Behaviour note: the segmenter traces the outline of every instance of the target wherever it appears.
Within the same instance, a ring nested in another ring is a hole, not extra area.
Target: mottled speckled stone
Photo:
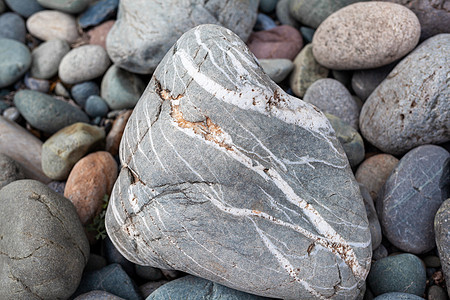
[[[426,284],[426,276],[424,266],[422,262],[417,256],[410,254],[399,254],[386,257],[375,262],[372,266],[368,277],[367,282],[375,296],[391,292],[398,292],[414,294],[420,296],[424,293]]]
[[[326,117],[313,106],[287,94],[264,73],[240,38],[225,28],[214,25],[201,25],[185,33],[169,51],[159,66],[129,120],[122,139],[120,155],[122,167],[111,196],[105,220],[107,231],[116,248],[128,259],[137,264],[188,272],[237,290],[262,296],[295,299],[310,297],[355,298],[363,291],[371,256],[370,231],[359,189],[345,155]]]
[[[450,295],[450,199],[448,199],[443,202],[436,214],[434,220],[434,229],[436,237],[436,242],[439,255],[441,262],[443,272],[446,280],[447,290]]]
[[[328,69],[320,65],[315,59],[312,52],[312,46],[313,45],[309,44],[304,47],[296,57],[294,61],[294,69],[290,76],[290,86],[295,95],[301,98],[303,98],[306,91],[314,82],[320,79],[327,77],[329,73]]]
[[[387,180],[377,202],[377,209],[385,236],[391,243],[403,251],[418,254],[427,252],[435,248],[435,240],[433,226],[434,217],[440,205],[450,194],[450,155],[444,148],[433,145],[424,145],[416,148],[404,155]]]
[[[376,68],[390,63],[402,57],[412,50],[417,45],[420,35],[420,24],[415,14],[408,9],[398,4],[372,1],[374,2],[358,2],[341,9],[328,17],[319,27],[316,31],[313,38],[313,52],[316,59],[319,63],[331,69],[346,70]]]
[[[216,24],[224,26],[236,33],[246,42],[256,21],[257,11],[259,0],[236,0],[224,1],[220,0],[202,1],[191,0],[181,2],[177,0],[156,1],[138,0],[121,0],[119,7],[117,20],[107,37],[107,50],[114,64],[131,72],[143,74],[149,74],[153,72],[166,53],[183,33],[200,24]]]
[[[386,153],[395,154],[401,154],[417,146],[425,144],[439,144],[450,140],[450,91],[448,79],[448,67],[450,60],[448,53],[450,53],[450,34],[440,34],[425,41],[395,67],[388,76],[376,89],[366,101],[361,111],[360,120],[360,126],[363,136],[372,144]]]
[[[8,228],[1,231],[0,248],[0,294],[3,299],[68,299],[77,287],[80,281],[83,269],[88,259],[89,253],[89,244],[75,210],[71,202],[42,183],[32,180],[18,180],[0,189],[0,228]]]

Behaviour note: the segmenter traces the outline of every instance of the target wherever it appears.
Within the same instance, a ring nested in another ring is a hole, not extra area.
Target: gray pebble
[[[428,295],[427,300],[448,300],[448,298],[447,294],[443,288],[437,285],[434,285],[430,287],[428,291]]]
[[[32,53],[31,76],[37,78],[45,79],[49,79],[57,74],[59,65],[63,57],[70,51],[70,47],[67,41],[59,39],[54,39],[43,43],[33,50]]]
[[[6,38],[16,40],[22,43],[26,42],[25,41],[25,37],[26,33],[25,23],[21,16],[15,13],[8,12],[0,15],[0,38]]]
[[[91,1],[89,0],[37,0],[39,4],[47,8],[53,9],[65,12],[71,14],[77,14],[85,10]]]
[[[44,9],[36,0],[5,0],[6,3],[11,10],[17,13],[26,18],[30,17],[31,15]]]
[[[289,74],[293,69],[294,65],[292,61],[288,59],[260,59],[259,62],[264,71],[274,82],[279,83],[283,81]]]
[[[399,62],[394,62],[385,66],[373,69],[359,70],[354,71],[353,75],[351,78],[351,84],[354,91],[356,95],[364,101],[365,101],[381,82],[385,79],[395,66]]]
[[[7,39],[0,38],[0,65],[2,66],[0,69],[0,88],[8,86],[12,84],[25,74],[31,64],[31,55],[29,49],[23,44],[15,40]]]
[[[276,7],[276,15],[278,19],[281,23],[283,25],[289,25],[295,28],[299,28],[300,27],[300,23],[290,14],[289,4],[290,0],[279,0]]]
[[[12,182],[17,180],[24,179],[25,177],[24,173],[21,166],[14,160],[8,156],[2,153],[0,153],[0,190],[5,186]]]
[[[66,88],[61,82],[57,82],[57,83],[54,90],[55,95],[57,95],[65,98],[68,99],[70,98],[70,94],[68,90]]]
[[[372,239],[372,251],[378,248],[381,244],[382,237],[382,233],[381,228],[373,201],[367,188],[363,184],[359,184],[362,197],[364,202],[369,223],[370,230]]]
[[[94,95],[92,95],[86,100],[85,109],[86,112],[89,116],[94,117],[101,117],[105,116],[108,112],[109,108],[107,104],[104,100],[104,99],[98,96]]]
[[[86,100],[91,96],[94,95],[100,95],[100,91],[99,87],[96,82],[90,81],[86,81],[88,82],[84,82],[77,84],[76,84],[72,87],[71,92],[72,97],[77,103],[80,107],[85,107]]]
[[[382,244],[380,244],[373,252],[372,259],[376,261],[388,256],[388,251],[384,245]]]
[[[16,122],[18,121],[21,115],[20,114],[20,113],[16,107],[10,107],[6,109],[5,109],[2,115],[7,119],[11,121]]]
[[[25,76],[24,80],[25,86],[31,90],[32,90],[44,93],[46,93],[49,91],[50,87],[50,82],[47,80],[43,79],[39,79],[31,77],[27,74],[29,74],[28,72]]]

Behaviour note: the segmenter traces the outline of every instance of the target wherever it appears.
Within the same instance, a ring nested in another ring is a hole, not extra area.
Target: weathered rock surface
[[[436,242],[442,267],[443,272],[446,280],[447,290],[450,295],[450,286],[450,199],[443,202],[435,216],[434,223],[434,229],[436,237]]]
[[[128,259],[138,264],[184,271],[244,292],[265,296],[289,299],[299,299],[356,297],[363,288],[371,258],[370,235],[365,210],[357,184],[350,169],[345,155],[326,117],[313,106],[287,94],[270,80],[256,62],[244,43],[228,29],[214,25],[202,25],[184,34],[163,59],[129,120],[122,140],[120,155],[122,166],[111,197],[106,217],[107,231],[118,250]]]
[[[345,7],[330,15],[319,27],[316,31],[313,38],[313,53],[318,62],[328,68],[342,70],[377,68],[390,63],[402,57],[412,50],[418,43],[420,35],[420,25],[419,21],[413,12],[403,6],[392,3],[374,1],[372,2],[358,2]]]
[[[423,145],[412,150],[402,157],[399,163],[394,169],[384,185],[377,203],[377,209],[385,237],[394,245],[403,251],[418,254],[424,253],[431,250],[435,247],[435,240],[433,226],[434,217],[441,204],[450,194],[450,155],[444,148],[433,145]]]
[[[76,289],[81,279],[81,275],[89,256],[89,245],[74,207],[70,201],[43,184],[33,180],[18,180],[1,189],[0,194],[0,261],[0,294],[3,299],[67,299]]]
[[[425,41],[397,65],[388,76],[376,89],[365,102],[360,115],[360,126],[363,136],[371,143],[386,153],[395,154],[401,154],[417,146],[425,144],[443,143],[450,140],[450,93],[448,74],[448,67],[450,63],[450,34],[440,34]]]
[[[149,74],[153,72],[166,53],[184,32],[201,24],[216,24],[229,28],[245,41],[249,36],[256,21],[258,4],[258,0],[232,0],[228,1],[216,0],[191,0],[181,2],[177,0],[161,1],[133,0],[121,0],[119,7],[117,20],[108,35],[106,44],[108,53],[114,64],[131,72],[143,74]]]

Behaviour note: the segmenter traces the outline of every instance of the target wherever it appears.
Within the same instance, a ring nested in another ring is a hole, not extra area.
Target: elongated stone
[[[116,248],[130,261],[163,269],[176,269],[252,294],[286,299],[341,298],[356,298],[363,286],[371,260],[370,234],[365,210],[358,187],[341,146],[324,114],[311,105],[287,94],[266,75],[242,41],[231,31],[215,25],[201,25],[185,33],[169,51],[159,66],[129,120],[121,142],[120,155],[122,167],[111,196],[106,218],[107,231]]]

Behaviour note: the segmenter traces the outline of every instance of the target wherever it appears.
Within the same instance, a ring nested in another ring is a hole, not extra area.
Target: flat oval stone
[[[303,40],[301,35],[298,30],[288,25],[281,25],[269,30],[254,32],[250,35],[247,43],[250,50],[258,59],[286,59],[293,60],[302,48],[303,44]]]
[[[48,10],[44,10],[36,13],[29,17],[26,23],[27,28],[30,33],[34,36],[44,41],[47,41],[53,39],[60,39],[65,40],[70,43],[75,42],[79,37],[76,21],[74,17],[68,14],[57,11]]]
[[[47,8],[53,9],[65,12],[71,14],[76,14],[81,12],[85,10],[85,8],[89,5],[90,1],[91,0],[37,0],[39,4]]]
[[[358,129],[359,111],[360,109],[348,90],[337,80],[329,78],[324,78],[316,81],[309,86],[304,95],[303,100],[316,106],[326,113],[332,114],[338,117],[357,130]]]
[[[100,89],[97,83],[92,81],[87,81],[77,84],[76,84],[72,87],[71,92],[72,97],[76,102],[79,106],[84,107],[88,98],[95,95],[97,96],[100,95]]]
[[[398,4],[383,2],[358,2],[345,7],[332,14],[319,26],[314,35],[312,44],[314,56],[319,63],[331,69],[363,69],[379,67],[390,63],[404,56],[417,45],[420,35],[420,24],[415,14],[408,9]]]
[[[377,296],[385,293],[396,292],[408,293],[420,296],[425,292],[426,280],[426,275],[424,266],[421,260],[417,256],[408,253],[389,256],[373,263],[367,281],[368,285],[375,296]]]
[[[44,9],[36,0],[5,0],[6,3],[11,10],[17,13],[26,18],[27,18],[36,13]]]
[[[76,107],[71,105],[68,103],[54,98],[48,95],[36,91],[26,90],[19,90],[14,97],[14,103],[24,118],[34,127],[47,133],[53,133],[65,127],[77,122],[89,123],[89,119],[85,113]]]
[[[107,231],[116,248],[129,260],[138,264],[183,271],[241,291],[262,296],[292,299],[320,297],[337,298],[356,298],[363,289],[371,258],[370,232],[363,202],[346,157],[326,117],[313,106],[287,94],[265,74],[240,38],[230,30],[214,25],[201,25],[185,33],[169,51],[158,67],[129,120],[122,139],[120,157],[122,166],[110,199],[105,221]]]
[[[294,61],[294,68],[290,76],[290,86],[295,95],[301,98],[303,98],[306,91],[314,82],[320,79],[327,77],[329,73],[328,69],[320,65],[315,59],[313,55],[312,48],[312,44],[307,44],[300,52],[296,57]]]
[[[41,157],[42,141],[41,141],[29,132],[19,125],[4,118],[5,117],[0,116],[0,152],[12,158],[21,166],[26,178],[36,179],[44,183],[47,183],[51,181],[43,172],[41,166]]]
[[[60,63],[58,72],[61,80],[68,84],[74,84],[93,79],[103,75],[108,68],[111,62],[104,48],[97,45],[86,45],[73,49],[64,56]]]
[[[18,163],[8,156],[4,154],[0,153],[0,170],[2,170],[0,173],[0,189],[12,182],[17,180],[24,179],[25,175],[23,171],[21,166]]]
[[[375,202],[378,198],[379,192],[388,178],[391,174],[392,170],[397,166],[399,160],[393,156],[389,154],[378,154],[373,156],[372,156],[362,162],[355,173],[355,177],[358,182],[363,184],[368,189],[371,196]]]
[[[423,298],[413,294],[407,293],[392,292],[390,293],[386,293],[376,297],[372,300],[423,300]]]
[[[294,65],[291,60],[287,59],[260,59],[259,62],[264,71],[274,82],[278,83],[283,81],[289,74],[293,69]]]
[[[434,220],[434,229],[437,248],[439,255],[441,263],[444,276],[446,280],[447,291],[450,291],[450,198],[444,201],[436,213]]]
[[[1,231],[0,248],[1,253],[0,260],[0,293],[4,299],[68,299],[80,283],[82,272],[89,256],[89,244],[75,210],[71,202],[42,183],[32,180],[18,180],[0,189],[0,228],[8,228]]]
[[[0,14],[0,38],[6,38],[16,40],[24,44],[25,40],[26,30],[24,20],[18,14],[10,12]]]
[[[165,284],[157,289],[145,299],[148,300],[171,299],[187,299],[192,298],[217,300],[221,299],[240,300],[263,300],[267,298],[254,295],[231,289],[227,287],[208,280],[190,275],[189,275]]]
[[[92,117],[101,117],[105,116],[108,112],[109,108],[107,104],[104,99],[98,96],[94,95],[89,97],[86,101],[85,110],[88,115]]]
[[[54,39],[43,43],[33,50],[31,54],[32,56],[32,60],[30,72],[32,77],[43,79],[49,79],[57,74],[59,65],[63,57],[70,51],[70,47],[67,41],[59,39]]]
[[[31,65],[31,56],[30,52],[27,47],[23,44],[17,41],[9,39],[0,38],[0,63],[2,67],[0,69],[0,88],[6,87],[12,84],[22,77]]]
[[[104,201],[104,197],[110,195],[115,181],[117,177],[118,169],[116,162],[109,152],[103,151],[99,151],[91,154],[84,157],[77,162],[73,168],[67,180],[64,196],[73,202],[76,208],[81,221],[83,225],[87,225],[101,212]]]
[[[228,28],[234,32],[243,40],[247,40],[256,21],[257,11],[259,0],[232,0],[228,1],[216,0],[204,1],[192,0],[180,2],[179,0],[154,1],[140,0],[120,0],[117,20],[107,37],[107,51],[115,65],[133,73],[146,74],[152,74],[166,53],[183,33],[200,24],[217,24]]]
[[[145,83],[138,75],[131,73],[116,66],[117,65],[112,65],[104,75],[101,84],[101,96],[112,110],[129,109],[134,108],[145,88]]]
[[[435,240],[433,226],[433,219],[440,205],[450,193],[450,155],[444,148],[433,145],[422,145],[408,152],[400,161],[387,180],[377,202],[377,209],[385,236],[392,244],[403,251],[418,254],[427,252],[435,248]]]
[[[54,180],[66,180],[72,168],[82,157],[100,145],[104,142],[105,134],[104,129],[99,127],[90,125],[85,123],[75,123],[60,130],[46,140],[42,147],[42,167],[45,174]]]
[[[115,16],[119,2],[119,0],[103,0],[94,4],[87,9],[80,17],[78,21],[81,27],[84,28],[97,25],[111,17]]]
[[[331,1],[327,0],[290,0],[289,3],[290,14],[298,21],[302,24],[313,28],[317,28],[328,16],[342,8],[349,5],[360,1],[358,0],[335,0]]]
[[[449,128],[450,120],[450,91],[448,77],[448,65],[450,65],[450,34],[440,34],[425,41],[395,67],[388,76],[376,89],[366,101],[361,111],[360,120],[360,126],[362,134],[369,142],[386,153],[395,154],[401,154],[419,145],[443,143],[450,140],[450,132]]]

